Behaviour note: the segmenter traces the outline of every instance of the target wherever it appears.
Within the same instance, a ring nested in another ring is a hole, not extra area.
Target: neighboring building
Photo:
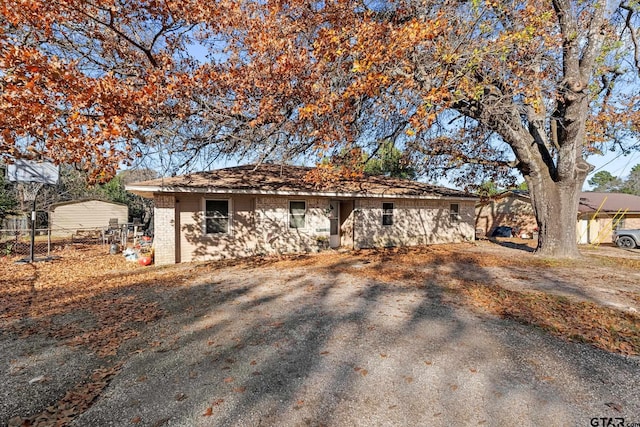
[[[128,206],[123,204],[98,200],[78,200],[51,204],[49,212],[49,224],[53,236],[66,237],[73,235],[76,231],[94,229],[104,230],[117,219],[118,224],[126,224],[128,220]]]
[[[578,208],[577,229],[578,244],[597,244],[611,241],[612,229],[617,228],[640,228],[640,197],[633,195],[617,193],[582,192]],[[486,200],[482,200],[476,207],[476,228],[490,237],[497,227],[510,227],[531,236],[537,225],[528,192],[515,190],[505,192]]]
[[[640,197],[631,194],[615,193],[582,192],[580,198],[577,234],[579,243],[583,244],[611,242],[612,232],[615,228],[640,228]]]
[[[476,234],[491,237],[497,227],[511,227],[516,233],[520,234],[524,233],[531,237],[536,230],[537,224],[529,196],[527,191],[515,190],[511,190],[480,201],[477,205],[475,210],[476,214]]]
[[[154,233],[155,263],[160,264],[271,254],[315,251],[325,248],[361,248],[420,245],[434,243],[470,241],[474,239],[474,208],[477,198],[467,193],[417,182],[377,176],[368,176],[358,181],[343,180],[322,186],[304,179],[313,168],[267,164],[241,166],[131,184],[125,188],[135,194],[154,199]]]

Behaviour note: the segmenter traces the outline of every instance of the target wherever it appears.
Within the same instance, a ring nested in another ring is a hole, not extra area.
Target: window
[[[289,228],[300,229],[305,228],[306,216],[306,201],[289,201]]]
[[[393,216],[394,204],[392,203],[383,203],[382,225],[385,226],[389,226],[393,225]]]
[[[225,234],[229,233],[229,200],[205,200],[205,234]]]
[[[460,217],[459,212],[459,204],[455,203],[451,203],[453,204],[450,204],[450,211],[449,209],[450,217],[450,221],[451,223],[455,223],[459,222]]]

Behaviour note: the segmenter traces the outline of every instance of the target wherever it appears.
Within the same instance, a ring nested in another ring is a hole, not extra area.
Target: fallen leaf
[[[227,377],[223,379],[224,383],[230,383],[234,381],[234,378],[232,377]]]
[[[386,358],[387,356],[387,354],[380,353],[382,354],[379,355],[383,358]]]
[[[187,398],[186,394],[182,393],[177,393],[175,396],[175,400],[178,401],[182,401],[186,399]]]
[[[608,402],[610,403],[605,403],[605,405],[613,409],[618,412],[622,412],[623,408],[622,405],[619,404],[614,402]]]
[[[29,384],[40,383],[44,382],[45,378],[44,374],[39,376],[35,377],[28,381]]]
[[[141,422],[141,417],[137,416],[135,417],[130,421],[134,424],[137,424]]]
[[[224,399],[220,399],[222,398],[216,400],[212,403],[214,406],[218,406],[224,402]]]
[[[413,378],[408,376],[406,377],[404,377],[406,383],[409,384],[413,382]]]
[[[432,365],[432,361],[424,361],[425,365],[429,365],[428,366]]]
[[[244,393],[246,391],[246,387],[242,386],[241,387],[237,387],[233,389],[234,392],[239,393]]]
[[[252,360],[250,363],[250,365],[254,366],[258,363],[254,360]]]
[[[212,407],[208,407],[205,411],[203,415],[204,416],[211,416],[213,413],[213,409]]]

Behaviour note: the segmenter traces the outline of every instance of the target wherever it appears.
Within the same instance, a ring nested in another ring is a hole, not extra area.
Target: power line
[[[619,159],[620,157],[624,155],[624,154],[625,153],[621,152],[612,159],[601,165],[593,170],[590,174],[593,174],[601,170],[612,163]],[[629,159],[625,165],[625,166],[614,171],[612,171],[616,174],[620,173],[618,171],[622,172],[622,174],[627,167],[628,167],[631,162],[637,155],[637,153],[634,153],[630,155]]]

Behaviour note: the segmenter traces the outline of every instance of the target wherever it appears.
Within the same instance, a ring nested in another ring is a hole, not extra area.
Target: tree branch
[[[640,42],[636,33],[637,29],[632,25],[632,21],[634,10],[628,3],[624,2],[619,6],[623,9],[627,11],[627,15],[625,21],[625,27],[629,30],[632,43],[634,47],[634,61],[639,74],[640,74]]]

